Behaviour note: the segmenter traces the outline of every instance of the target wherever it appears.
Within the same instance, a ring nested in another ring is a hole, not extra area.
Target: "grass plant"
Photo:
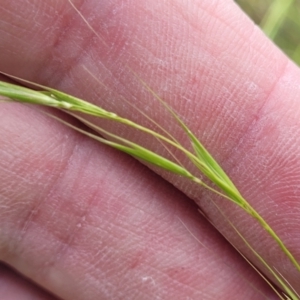
[[[274,241],[296,269],[300,272],[300,265],[283,241],[264,219],[243,196],[226,173],[200,141],[190,130],[170,106],[165,103],[146,83],[140,80],[141,84],[161,103],[177,122],[185,133],[189,140],[193,150],[189,150],[184,147],[165,130],[162,134],[157,132],[86,101],[54,89],[17,79],[25,85],[30,83],[35,89],[0,81],[0,95],[7,97],[8,101],[15,101],[57,108],[70,114],[95,131],[86,131],[54,116],[50,116],[66,125],[98,141],[146,162],[188,179],[237,205],[258,222]],[[131,141],[110,132],[88,121],[87,116],[91,116],[110,120],[144,132],[157,139],[168,149],[175,148],[183,153],[197,168],[202,175],[192,173],[178,162],[175,158],[171,159],[162,156]],[[281,299],[288,299],[299,300],[300,297],[280,273],[261,256],[241,234],[235,226],[228,220],[229,223],[242,239],[245,244],[273,276],[278,286],[282,289],[283,293],[277,292],[275,285],[261,274],[276,291]],[[264,28],[267,33],[274,38],[277,34],[294,1],[284,1],[284,17],[279,12],[282,7],[280,1],[275,1],[263,20]],[[92,31],[95,32],[81,14],[80,15]],[[206,179],[204,182],[201,176]],[[76,115],[80,112],[81,116]]]
[[[98,141],[146,162],[178,175],[183,176],[222,197],[234,203],[240,207],[258,222],[274,240],[300,273],[300,267],[299,263],[276,233],[262,217],[241,194],[234,184],[221,167],[204,146],[181,120],[177,114],[144,83],[145,87],[161,102],[177,121],[188,137],[194,151],[192,152],[183,147],[180,143],[166,135],[160,134],[150,129],[81,99],[54,89],[30,83],[41,89],[40,91],[35,90],[14,84],[0,81],[0,95],[7,97],[13,101],[17,101],[24,103],[36,104],[61,109],[67,112],[92,129],[108,138],[105,138],[95,133],[88,132],[62,120],[52,115],[52,117],[72,128]],[[111,133],[96,125],[88,121],[85,117],[77,116],[76,111],[84,114],[114,121],[142,131],[158,139],[163,143],[176,148],[184,154],[210,182],[209,184],[205,183],[198,175],[192,173],[183,166],[176,162],[162,156],[133,142]],[[278,272],[267,263],[239,233],[247,246],[270,272],[289,298],[295,300],[300,298],[290,287]],[[233,228],[238,232],[238,230],[230,223]],[[24,80],[23,83],[29,83]]]
[[[251,1],[247,0],[235,0],[236,3],[253,19],[255,23],[259,25],[269,38],[283,50],[296,64],[300,65],[300,21],[299,17],[300,11],[300,0],[255,0]]]

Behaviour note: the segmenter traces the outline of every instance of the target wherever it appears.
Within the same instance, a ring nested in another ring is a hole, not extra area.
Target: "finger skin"
[[[50,295],[33,284],[28,282],[28,280],[24,279],[18,274],[9,269],[8,267],[2,264],[0,267],[0,292],[2,300],[54,300],[58,298]]]
[[[136,106],[145,109],[148,115],[172,132],[178,139],[183,139],[177,125],[145,89],[135,74],[139,76],[155,91],[174,108],[224,167],[242,192],[279,234],[296,257],[300,257],[298,236],[299,228],[299,192],[297,187],[299,182],[299,141],[298,127],[299,113],[298,94],[299,70],[261,34],[231,1],[195,1],[187,5],[185,1],[154,3],[150,0],[137,3],[133,1],[108,1],[99,3],[94,1],[78,1],[74,2],[96,31],[97,37],[67,2],[51,1],[44,7],[33,2],[29,12],[34,13],[35,35],[31,34],[33,25],[32,18],[10,17],[21,14],[7,0],[2,26],[1,43],[6,50],[1,53],[1,70],[32,80],[48,84],[98,103],[121,114],[143,122],[144,118],[132,112],[132,107],[124,105],[124,97]],[[217,201],[255,248],[295,286],[299,280],[299,275],[282,256],[276,245],[259,229],[257,224],[226,202]],[[165,176],[174,184],[200,204],[215,223],[219,225],[233,242],[240,246],[241,242],[224,224],[223,219],[209,202],[211,196],[177,177]],[[157,142],[129,130],[104,124],[128,137],[159,151],[163,151]],[[94,74],[102,84],[96,81],[86,70]],[[22,48],[22,55],[15,55],[18,51]]]

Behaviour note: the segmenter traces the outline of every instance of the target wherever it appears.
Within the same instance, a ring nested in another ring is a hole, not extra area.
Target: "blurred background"
[[[293,60],[300,66],[300,0],[234,0],[251,18],[255,23],[259,25],[270,38]]]

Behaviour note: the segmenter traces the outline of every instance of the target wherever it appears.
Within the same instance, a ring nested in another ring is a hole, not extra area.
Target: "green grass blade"
[[[287,15],[289,10],[293,4],[295,0],[275,0],[272,4],[262,20],[260,24],[260,26],[267,35],[273,40],[276,36],[279,29],[282,23],[285,19]]]

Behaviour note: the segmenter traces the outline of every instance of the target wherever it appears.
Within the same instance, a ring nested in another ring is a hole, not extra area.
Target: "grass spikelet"
[[[195,153],[189,151],[176,141],[131,121],[83,100],[53,89],[37,85],[38,88],[43,88],[43,91],[36,91],[31,89],[0,81],[0,95],[5,96],[14,101],[25,103],[37,104],[45,106],[53,107],[64,110],[92,129],[107,137],[107,139],[95,134],[76,127],[68,123],[53,116],[52,117],[72,128],[98,141],[146,162],[178,175],[185,177],[195,182],[241,207],[261,225],[277,243],[283,252],[296,268],[300,272],[300,265],[282,241],[273,230],[254,208],[246,201],[222,168],[197,138],[170,107],[144,83],[143,84],[168,110],[178,122],[188,137]],[[206,184],[196,175],[189,172],[185,167],[139,145],[105,130],[90,122],[85,118],[77,116],[74,112],[79,112],[85,115],[95,116],[124,124],[128,126],[142,131],[182,151],[199,170],[210,181],[212,185]],[[289,296],[293,300],[299,299],[289,286],[278,274],[251,246],[228,220],[231,225],[240,235],[247,246],[276,279],[278,283]]]
[[[134,122],[81,99],[67,94],[60,91],[10,76],[10,78],[17,79],[21,82],[32,85],[40,91],[10,83],[0,81],[0,95],[8,98],[13,101],[51,107],[65,111],[95,131],[93,133],[77,127],[52,115],[51,117],[79,132],[104,144],[128,154],[138,159],[188,179],[241,207],[249,215],[258,222],[277,244],[296,269],[300,272],[300,265],[281,239],[263,218],[242,195],[226,173],[210,153],[170,106],[161,99],[140,77],[127,67],[135,76],[148,92],[163,105],[178,123],[187,136],[192,147],[191,151],[185,148],[170,134],[149,118],[145,116],[162,130],[162,134]],[[110,132],[88,121],[86,116],[98,117],[120,123],[143,132],[159,140],[162,144],[171,154],[172,160],[164,157],[144,147]],[[225,215],[224,217],[240,237],[248,248],[273,276],[284,292],[283,294],[277,293],[276,288],[274,290],[281,299],[300,300],[299,296],[284,278],[274,267],[269,265],[266,261],[250,244]],[[261,24],[265,32],[272,38],[276,36],[284,17],[288,12],[294,0],[281,1],[275,0]],[[181,165],[174,155],[172,156],[172,147],[181,151],[194,165],[200,171],[201,175],[191,173],[188,169]],[[108,46],[103,39],[94,29],[73,3],[71,0],[67,0],[82,20],[107,49]],[[275,286],[241,253],[253,268],[273,287]],[[203,182],[202,175],[207,179],[209,183]],[[82,113],[85,117],[79,117],[76,112]],[[0,103],[5,101],[0,98]],[[102,134],[104,138],[96,133]],[[94,76],[87,70],[96,80]]]

